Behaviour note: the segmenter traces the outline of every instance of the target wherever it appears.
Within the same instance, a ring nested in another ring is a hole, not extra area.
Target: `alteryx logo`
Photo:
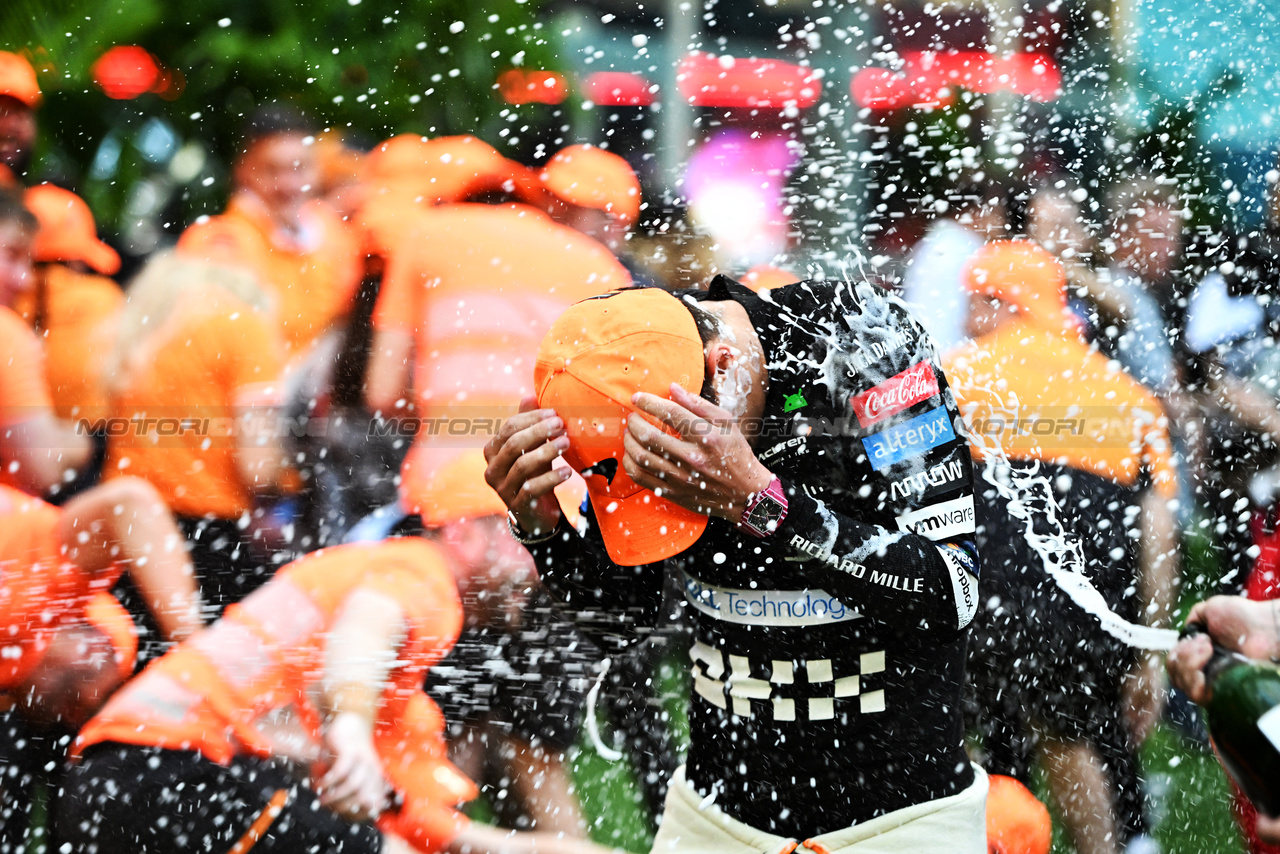
[[[902,460],[920,455],[956,438],[945,407],[940,407],[861,440],[873,468],[879,472]]]

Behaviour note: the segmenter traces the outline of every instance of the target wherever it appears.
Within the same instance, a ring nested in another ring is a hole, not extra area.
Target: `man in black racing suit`
[[[486,449],[489,482],[512,510],[513,530],[531,550],[548,591],[594,637],[637,637],[657,620],[665,572],[681,577],[693,634],[691,744],[683,779],[676,775],[655,850],[732,851],[795,850],[788,840],[805,840],[820,850],[856,851],[858,842],[887,833],[919,851],[985,852],[985,776],[971,765],[963,748],[961,691],[968,624],[976,610],[978,560],[974,547],[972,467],[962,422],[928,337],[899,301],[867,282],[804,282],[757,295],[721,276],[705,291],[678,296],[693,315],[706,356],[704,398],[720,401],[721,409],[673,385],[669,399],[637,394],[633,405],[671,428],[664,433],[636,415],[629,417],[620,470],[679,505],[711,515],[695,544],[664,560],[624,567],[613,562],[598,524],[599,503],[587,506],[576,531],[544,496],[563,479],[551,462],[577,439],[552,412],[527,403]],[[785,493],[781,520],[756,533],[736,524],[768,483]],[[625,308],[627,290],[600,301]],[[710,422],[727,430],[699,430]]]

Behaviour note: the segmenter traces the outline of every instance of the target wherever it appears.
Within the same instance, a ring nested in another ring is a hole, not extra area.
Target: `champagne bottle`
[[[1247,797],[1263,812],[1273,817],[1280,817],[1280,668],[1227,650],[1215,643],[1212,659],[1203,667],[1209,696],[1204,708],[1212,742],[1225,768]],[[1190,623],[1183,631],[1183,638],[1204,633],[1203,627]]]

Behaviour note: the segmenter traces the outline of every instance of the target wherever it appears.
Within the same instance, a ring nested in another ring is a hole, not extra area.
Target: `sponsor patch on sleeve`
[[[956,439],[947,408],[939,407],[877,433],[861,439],[871,465],[876,471],[882,471],[897,462],[924,454],[934,448]]]
[[[957,612],[957,627],[962,630],[971,623],[976,613],[978,590],[977,564],[965,550],[953,545],[945,544],[934,546],[943,559],[952,588],[953,596]]]
[[[947,458],[933,464],[909,470],[890,480],[890,500],[894,502],[929,499],[938,494],[957,489],[968,481],[964,461],[959,453],[953,451]]]
[[[897,516],[896,520],[899,530],[917,534],[934,541],[952,540],[964,535],[972,535],[975,531],[974,501],[972,495],[965,495],[958,498],[903,513]]]
[[[922,361],[878,385],[849,399],[855,416],[862,427],[869,427],[939,394],[939,388],[936,376],[929,362]]]

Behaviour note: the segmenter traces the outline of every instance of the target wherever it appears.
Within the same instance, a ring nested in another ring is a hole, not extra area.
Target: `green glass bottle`
[[[1205,706],[1207,723],[1214,746],[1225,768],[1247,797],[1263,812],[1273,817],[1280,816],[1280,669],[1271,664],[1250,659],[1214,644],[1214,654],[1204,669],[1209,698]],[[1183,637],[1204,632],[1200,626],[1193,624],[1184,629]]]

